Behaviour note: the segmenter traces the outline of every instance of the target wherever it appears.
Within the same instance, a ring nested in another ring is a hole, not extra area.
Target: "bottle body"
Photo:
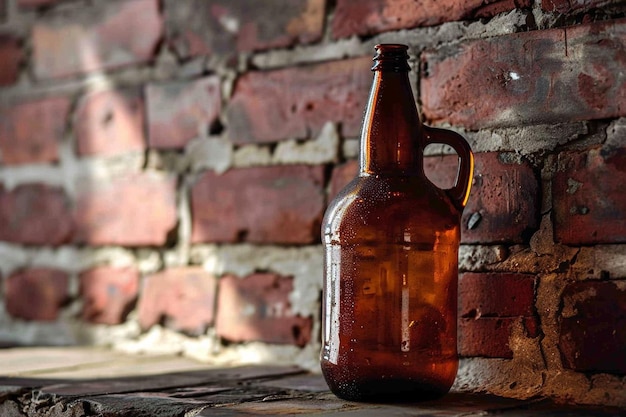
[[[414,401],[436,398],[448,392],[455,378],[458,365],[456,332],[459,228],[458,213],[444,194],[418,177],[402,177],[360,176],[329,207],[324,223],[325,267],[325,294],[321,367],[330,388],[339,397],[351,400]]]
[[[407,47],[403,45],[377,45],[372,88],[363,124],[360,155],[360,173],[328,206],[322,226],[324,250],[324,300],[323,304],[321,368],[331,390],[339,397],[350,400],[379,401],[417,401],[435,398],[447,393],[454,381],[458,367],[457,336],[458,251],[460,240],[460,215],[468,199],[473,167],[473,156],[466,141],[454,132],[421,125],[408,77]],[[423,170],[423,148],[430,143],[445,143],[454,148],[459,156],[459,170],[455,184],[451,189],[441,190],[428,180]]]

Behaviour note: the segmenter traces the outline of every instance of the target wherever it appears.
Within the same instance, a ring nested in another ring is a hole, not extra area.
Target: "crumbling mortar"
[[[540,342],[540,350],[546,369],[548,375],[553,374],[562,370],[562,365],[558,349],[559,321],[563,306],[562,299],[562,294],[565,284],[558,274],[550,273],[538,275],[537,286],[535,305],[538,315],[539,326],[542,331],[542,338]]]
[[[171,251],[167,251],[165,254],[161,254],[162,258],[165,258],[164,264],[168,266],[181,266],[189,264],[191,245],[191,205],[190,198],[191,188],[189,182],[183,177],[179,177],[177,187],[177,213],[178,221],[176,227],[176,241],[174,246]],[[176,256],[165,256],[169,254]]]
[[[623,17],[626,12],[626,4],[619,1],[615,2],[610,0],[606,0],[605,2],[594,5],[592,1],[587,3],[593,4],[578,8],[577,10],[573,6],[574,10],[564,14],[557,12],[545,12],[554,18],[554,22],[552,28],[573,26],[579,24],[587,19],[593,21],[599,21],[613,19]],[[570,1],[569,3],[574,6],[574,3],[580,4],[584,4],[584,2],[574,2]]]
[[[585,122],[586,127],[586,131],[577,135],[576,137],[564,144],[558,144],[553,151],[554,154],[558,154],[564,152],[570,152],[572,151],[583,152],[592,147],[604,144],[607,140],[607,131],[610,125],[610,120],[596,120],[594,121],[589,121]]]
[[[250,59],[261,69],[275,68],[290,65],[307,64],[321,61],[316,56],[318,51],[337,49],[337,53],[322,54],[324,60],[339,59],[347,57],[365,55],[370,54],[374,45],[378,43],[405,43],[409,45],[413,67],[418,66],[418,58],[426,49],[440,49],[457,45],[465,41],[515,33],[524,30],[524,24],[518,25],[519,22],[526,22],[527,13],[516,9],[508,13],[497,15],[491,18],[485,24],[484,19],[476,19],[470,22],[445,22],[437,26],[398,30],[360,37],[355,36],[348,38],[333,39],[329,31],[332,24],[332,15],[327,20],[324,35],[319,42],[307,45],[300,45],[287,49],[276,49],[269,51],[262,51],[253,53]],[[344,50],[349,45],[352,50]]]
[[[335,16],[337,4],[337,0],[326,0],[325,5],[326,9],[325,12],[325,17],[323,26],[323,30],[321,38],[321,43],[327,43],[333,41],[332,27]]]
[[[18,8],[17,1],[9,0],[5,2],[6,12],[6,19],[4,22],[0,22],[0,30],[4,33],[8,32],[16,34],[21,37],[27,37],[30,32],[32,24],[37,17],[37,13],[33,11],[28,11]]]
[[[550,363],[544,344],[544,340],[546,339],[546,334],[554,330],[550,328],[549,320],[545,320],[546,315],[542,313],[540,306],[540,295],[539,291],[541,286],[543,283],[543,275],[539,273],[535,282],[534,295],[535,293],[533,307],[537,316],[538,326],[540,330],[540,338],[538,342],[539,352],[541,355],[541,359],[544,365],[544,369],[541,373],[542,377],[542,386],[544,386],[546,381],[546,372],[549,371]],[[549,309],[545,312],[549,313]]]

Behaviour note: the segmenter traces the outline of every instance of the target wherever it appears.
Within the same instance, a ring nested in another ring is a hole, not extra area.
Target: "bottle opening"
[[[376,54],[373,59],[374,60],[374,64],[371,69],[373,71],[384,71],[405,72],[410,70],[410,67],[408,63],[408,46],[401,44],[379,44],[375,46]]]

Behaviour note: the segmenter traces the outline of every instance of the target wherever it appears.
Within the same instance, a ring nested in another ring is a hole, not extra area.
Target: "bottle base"
[[[362,402],[385,403],[400,403],[421,402],[438,399],[448,393],[450,387],[440,387],[430,384],[402,379],[393,380],[391,379],[377,379],[354,382],[341,383],[337,385],[333,384],[329,384],[331,391],[339,398],[350,401]]]
[[[346,362],[335,364],[323,359],[320,364],[323,375],[330,389],[337,397],[352,401],[381,403],[420,402],[438,399],[448,393],[454,382],[458,367],[458,361],[456,354],[441,358],[424,360],[415,360],[408,366],[403,363],[398,366],[398,361],[387,360],[378,365],[366,365],[355,366],[356,360],[352,360],[352,365]]]

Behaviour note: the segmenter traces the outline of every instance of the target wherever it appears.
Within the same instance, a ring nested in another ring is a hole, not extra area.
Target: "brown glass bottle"
[[[329,204],[322,227],[325,263],[321,367],[328,385],[337,396],[350,400],[379,401],[417,401],[435,398],[448,392],[455,378],[458,366],[457,345],[457,307],[458,251],[460,236],[460,216],[468,197],[473,168],[473,157],[467,142],[455,132],[424,126],[420,121],[408,77],[409,65],[406,45],[376,45],[374,79],[361,135],[360,174]],[[439,189],[426,178],[423,168],[423,149],[432,142],[451,145],[459,155],[459,173],[454,187],[448,190]]]

